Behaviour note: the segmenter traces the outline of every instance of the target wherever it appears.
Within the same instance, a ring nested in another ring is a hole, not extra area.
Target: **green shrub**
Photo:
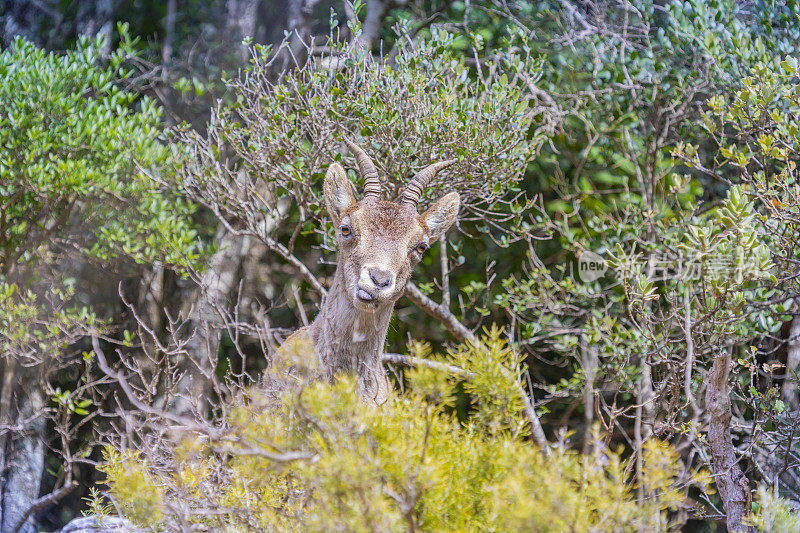
[[[3,215],[0,237],[0,273],[45,257],[54,238],[68,238],[88,254],[105,261],[122,254],[141,262],[159,260],[166,264],[184,265],[197,254],[197,236],[188,219],[195,207],[162,189],[138,169],[134,159],[150,171],[164,166],[169,153],[162,141],[161,110],[153,100],[123,88],[122,82],[132,74],[123,67],[133,50],[128,39],[105,61],[101,56],[101,42],[82,38],[76,49],[60,54],[45,51],[19,37],[11,47],[0,53],[0,166],[0,205]]]
[[[675,451],[655,439],[645,443],[643,499],[637,499],[637,488],[630,481],[628,459],[599,445],[589,456],[555,447],[545,452],[529,441],[526,423],[513,396],[517,386],[511,378],[519,357],[503,343],[499,329],[492,329],[484,339],[485,348],[465,347],[436,359],[449,364],[466,363],[466,370],[474,374],[468,387],[478,415],[462,424],[452,410],[453,390],[463,378],[441,373],[437,388],[445,393],[440,404],[431,401],[431,385],[435,380],[428,370],[410,373],[410,390],[382,408],[370,407],[358,398],[356,382],[343,376],[336,384],[310,383],[283,391],[277,404],[255,390],[247,403],[233,409],[221,428],[183,439],[177,450],[142,450],[148,461],[129,451],[109,450],[105,467],[111,496],[128,519],[153,528],[175,527],[179,520],[220,530],[475,531],[515,531],[666,530],[669,510],[679,507],[684,497],[676,487],[681,470]],[[158,513],[151,510],[156,500],[146,495],[164,494]]]

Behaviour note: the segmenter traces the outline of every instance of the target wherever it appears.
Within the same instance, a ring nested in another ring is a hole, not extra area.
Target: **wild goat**
[[[331,286],[315,320],[288,337],[274,355],[271,374],[282,371],[291,373],[298,360],[302,366],[316,367],[315,374],[331,380],[339,373],[350,373],[357,377],[361,394],[366,399],[382,405],[388,397],[389,383],[381,362],[381,355],[394,305],[403,294],[414,268],[430,245],[449,229],[457,217],[460,201],[458,193],[452,192],[437,200],[428,210],[420,215],[417,210],[418,202],[429,181],[441,170],[453,164],[455,160],[435,163],[422,170],[411,179],[397,203],[382,200],[377,168],[363,150],[349,141],[345,141],[354,155],[364,183],[364,196],[359,202],[354,195],[353,187],[342,166],[334,162],[327,171],[324,182],[324,196],[328,213],[335,225],[339,250],[337,267]]]

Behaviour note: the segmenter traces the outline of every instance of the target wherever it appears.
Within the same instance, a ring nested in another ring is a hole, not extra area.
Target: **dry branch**
[[[422,293],[419,289],[413,282],[409,282],[406,288],[405,294],[411,301],[428,314],[441,322],[445,327],[449,331],[461,342],[468,342],[476,346],[480,344],[472,331],[459,321],[451,311],[443,306],[438,304]]]

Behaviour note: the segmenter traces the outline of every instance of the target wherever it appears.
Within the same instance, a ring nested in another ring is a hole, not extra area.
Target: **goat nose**
[[[386,288],[392,285],[393,281],[392,274],[384,270],[372,268],[369,271],[370,278],[375,286],[380,289]]]

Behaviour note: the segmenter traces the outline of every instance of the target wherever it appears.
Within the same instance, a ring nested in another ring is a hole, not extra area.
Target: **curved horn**
[[[363,194],[364,198],[371,196],[379,199],[381,195],[381,188],[376,167],[367,154],[358,146],[347,139],[344,139],[349,149],[355,156],[359,171],[364,183],[364,189]]]
[[[418,172],[410,181],[404,190],[400,202],[401,205],[407,205],[416,208],[417,205],[429,181],[441,170],[448,167],[458,161],[455,159],[435,163]]]

